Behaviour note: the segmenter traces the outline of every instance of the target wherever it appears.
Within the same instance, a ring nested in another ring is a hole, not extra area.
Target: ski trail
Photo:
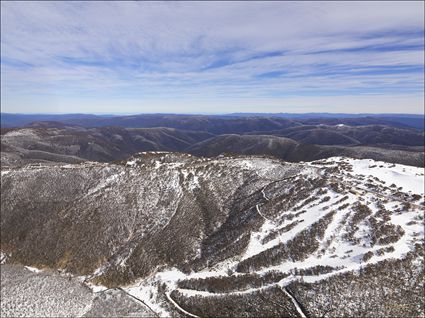
[[[265,217],[260,210],[259,205],[258,203],[256,206],[257,213],[264,219],[264,220],[269,221],[268,218]]]
[[[256,205],[256,209],[259,215],[265,220],[270,222],[274,224],[276,224],[276,222],[274,220],[270,219],[264,215],[261,211],[259,206],[260,206],[261,203],[257,204]],[[263,197],[266,201],[270,201],[270,200],[266,195],[264,191],[265,188],[264,187],[261,191],[261,193]]]
[[[168,300],[180,311],[189,316],[196,318],[200,318],[200,317],[189,312],[188,312],[179,306],[172,298],[170,294],[172,293],[170,292],[166,292],[165,294]]]
[[[121,287],[117,287],[117,289],[123,292],[127,295],[139,302],[141,303],[153,313],[155,317],[159,317],[159,315],[149,306],[142,300],[127,292],[122,288]]]
[[[280,287],[283,292],[290,298],[295,307],[297,311],[300,315],[303,318],[307,318],[307,317],[300,306],[300,305],[296,299],[293,296],[287,289],[286,287]]]
[[[268,201],[270,200],[266,195],[264,191],[265,188],[264,187],[261,191],[262,194],[264,199]]]

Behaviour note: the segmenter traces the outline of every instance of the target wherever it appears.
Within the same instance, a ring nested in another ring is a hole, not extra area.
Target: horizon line
[[[221,113],[197,112],[129,112],[118,112],[114,113],[108,112],[92,112],[88,113],[76,112],[75,113],[69,112],[16,112],[18,113],[10,112],[1,112],[0,110],[0,114],[17,115],[89,115],[116,116],[120,115],[122,116],[145,115],[192,115],[215,116],[243,115],[305,115],[309,114],[314,115],[328,115],[326,114],[333,115],[406,115],[425,116],[425,113],[396,113],[390,112],[386,113],[382,112],[376,113],[367,113],[359,112],[361,113],[341,112],[243,112]]]

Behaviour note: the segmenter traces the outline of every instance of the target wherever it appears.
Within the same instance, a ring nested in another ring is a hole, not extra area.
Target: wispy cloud
[[[1,2],[1,49],[2,111],[16,112],[73,111],[102,112],[107,105],[116,105],[117,111],[150,112],[172,111],[184,112],[197,110],[207,112],[245,111],[253,105],[259,105],[253,111],[316,111],[361,112],[373,110],[380,112],[423,112],[424,60],[424,2],[374,2],[60,2]]]

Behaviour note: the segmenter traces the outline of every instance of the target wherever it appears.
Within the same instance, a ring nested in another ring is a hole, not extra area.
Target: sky
[[[270,112],[407,113],[424,113],[424,1],[326,2],[218,2],[101,2],[53,1],[31,2],[1,1],[1,111],[17,113],[203,113]]]

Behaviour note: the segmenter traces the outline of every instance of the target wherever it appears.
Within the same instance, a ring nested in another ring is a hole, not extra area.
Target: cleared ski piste
[[[177,290],[187,297],[196,296],[211,296],[237,294],[247,294],[274,286],[279,286],[293,303],[300,316],[304,315],[293,296],[284,288],[293,281],[302,279],[305,283],[313,283],[349,271],[357,271],[363,266],[392,258],[400,259],[410,251],[418,240],[424,236],[423,223],[418,221],[423,214],[424,186],[424,172],[422,168],[394,164],[366,159],[355,159],[335,157],[320,161],[328,167],[339,166],[343,163],[348,165],[349,169],[344,169],[337,175],[342,182],[353,189],[354,193],[347,191],[340,193],[330,190],[323,194],[315,192],[310,194],[316,197],[315,201],[303,207],[306,211],[298,217],[288,220],[279,216],[272,218],[268,216],[265,202],[273,199],[267,192],[267,188],[263,187],[261,191],[262,200],[254,206],[264,222],[258,231],[251,232],[249,242],[245,250],[237,257],[223,261],[210,268],[186,274],[175,268],[169,268],[161,271],[155,270],[153,276],[139,280],[133,284],[121,287],[125,292],[141,300],[160,316],[170,316],[167,306],[173,306],[177,310],[192,317],[199,317],[181,307],[171,296],[172,291]],[[329,206],[340,207],[344,204],[349,204],[344,208],[337,210],[327,227],[318,249],[302,261],[283,260],[279,265],[265,266],[255,270],[255,274],[264,275],[272,271],[288,274],[295,270],[307,269],[316,266],[330,266],[335,268],[332,272],[318,275],[291,275],[279,281],[256,288],[250,288],[222,293],[214,293],[192,289],[178,288],[178,280],[213,277],[228,277],[229,270],[234,275],[244,275],[234,271],[239,262],[247,259],[293,239],[297,234],[311,226],[330,212]],[[370,229],[365,221],[359,222],[355,237],[363,243],[354,245],[343,237],[348,231],[341,223],[353,213],[351,206],[358,201],[369,207],[373,213],[377,212],[376,199],[378,195],[386,199],[385,208],[391,212],[389,223],[403,227],[404,233],[397,242],[390,244],[395,249],[380,256],[376,253],[382,246],[369,244],[367,237]],[[377,191],[369,189],[366,184],[372,178],[376,187],[391,187],[392,183],[396,185],[396,190],[406,194],[418,194],[421,198],[408,211],[394,212],[405,202],[387,190]],[[276,167],[271,168],[259,160],[241,160],[237,165],[248,168],[257,165],[262,176],[266,177],[276,172]],[[94,194],[117,181],[123,173],[123,171],[108,178],[102,183],[93,188],[90,193]],[[316,176],[320,163],[307,163],[312,167],[303,171],[303,175]],[[105,292],[108,288],[86,282],[85,284],[95,293]],[[43,271],[33,267],[25,266],[34,275],[42,275]],[[84,311],[68,311],[77,317],[90,309],[86,303]],[[294,221],[300,221],[286,232],[278,232]],[[362,256],[368,252],[374,253],[369,260],[363,261]],[[276,237],[266,242],[264,240],[269,234],[280,233]],[[94,272],[94,276],[102,274],[106,267],[100,267]],[[197,178],[195,178],[190,180],[192,188],[199,186]],[[165,284],[165,291],[161,293],[157,290],[160,284]],[[296,214],[300,210],[290,209],[284,213]],[[136,165],[136,159],[127,163],[131,167]],[[185,180],[189,175],[189,171],[182,171]],[[157,163],[157,169],[166,164]],[[89,277],[80,277],[81,282]],[[1,175],[6,175],[8,171],[4,170]],[[325,196],[331,197],[323,202]],[[162,226],[169,226],[166,221]],[[125,264],[125,258],[120,262]]]

